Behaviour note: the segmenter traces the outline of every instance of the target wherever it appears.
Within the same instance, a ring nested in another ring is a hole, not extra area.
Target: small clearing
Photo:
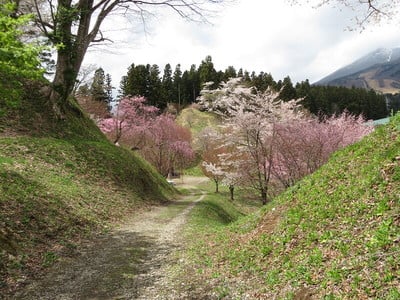
[[[50,268],[44,276],[28,283],[11,298],[14,299],[172,299],[178,299],[180,295],[170,295],[174,292],[167,288],[170,280],[168,273],[171,268],[179,263],[179,251],[183,249],[184,243],[180,233],[185,224],[188,213],[196,204],[204,198],[203,194],[194,194],[190,195],[164,206],[157,207],[133,217],[109,233],[97,237],[81,245],[78,250],[78,254],[71,257],[65,257]],[[203,177],[186,177],[182,179],[177,179],[176,184],[182,188],[195,190],[198,184],[209,179]]]

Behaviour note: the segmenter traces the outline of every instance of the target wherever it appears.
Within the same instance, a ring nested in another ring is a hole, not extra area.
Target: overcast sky
[[[314,82],[366,54],[380,47],[389,48],[400,46],[400,24],[384,24],[367,28],[362,32],[358,29],[351,31],[345,29],[350,26],[355,26],[355,22],[352,18],[354,12],[331,7],[313,8],[308,5],[298,6],[291,6],[284,0],[239,0],[224,8],[218,15],[212,19],[213,25],[190,23],[174,15],[165,14],[147,22],[146,35],[141,24],[115,16],[106,26],[111,30],[105,31],[114,42],[113,46],[102,49],[97,48],[90,50],[83,64],[95,64],[111,74],[114,85],[118,88],[121,77],[126,74],[128,67],[132,64],[158,64],[162,73],[166,63],[170,63],[173,69],[180,62],[182,70],[188,70],[193,63],[198,66],[207,55],[211,55],[216,70],[223,70],[230,65],[250,71],[271,73],[276,81],[289,75],[294,83],[307,79]]]

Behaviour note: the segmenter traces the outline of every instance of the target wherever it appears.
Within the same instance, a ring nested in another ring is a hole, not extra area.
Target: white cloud
[[[310,79],[311,83],[379,47],[399,47],[398,27],[394,25],[375,26],[360,33],[356,31],[345,31],[346,27],[353,24],[351,20],[353,12],[349,10],[340,10],[328,7],[314,9],[309,6],[290,6],[284,1],[241,0],[228,7],[213,21],[214,25],[192,23],[182,20],[177,16],[165,15],[149,23],[150,34],[143,35],[141,23],[130,23],[118,18],[110,22],[109,28],[116,28],[118,22],[122,29],[134,24],[136,33],[127,30],[109,31],[118,40],[125,40],[129,43],[118,43],[116,54],[95,52],[89,53],[85,63],[96,63],[112,75],[115,85],[118,85],[121,78],[125,74],[130,64],[158,64],[162,72],[166,63],[170,63],[173,68],[180,62],[183,70],[189,69],[191,64],[199,65],[206,55],[211,55],[217,70],[223,70],[229,65],[257,72],[263,71],[268,72],[277,80],[290,75],[293,82]]]

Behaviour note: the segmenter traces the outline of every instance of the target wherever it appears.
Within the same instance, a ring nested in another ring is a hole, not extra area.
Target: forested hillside
[[[287,101],[296,98],[304,98],[302,105],[312,113],[328,115],[340,114],[346,110],[353,114],[363,114],[366,119],[378,119],[386,117],[388,113],[385,97],[377,92],[360,88],[352,88],[329,86],[315,86],[310,84],[308,80],[297,83],[293,83],[288,75],[282,80],[275,80],[270,73],[264,72],[247,71],[241,68],[237,70],[232,65],[224,70],[216,70],[211,56],[207,56],[198,66],[192,64],[189,70],[182,70],[180,64],[176,65],[173,71],[171,64],[166,64],[163,70],[157,64],[137,65],[132,63],[127,72],[120,82],[120,96],[144,96],[150,105],[156,106],[162,110],[167,109],[172,105],[179,111],[183,108],[197,101],[201,91],[206,83],[213,82],[211,88],[216,89],[232,78],[241,77],[246,85],[253,87],[262,92],[269,88],[280,93],[280,98]],[[110,102],[110,90],[109,75],[100,67],[95,74],[92,82],[81,86],[77,93],[81,96],[91,96],[97,100]]]

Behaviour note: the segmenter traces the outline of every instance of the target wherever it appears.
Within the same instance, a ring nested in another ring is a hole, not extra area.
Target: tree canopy
[[[0,3],[0,105],[0,114],[4,114],[7,107],[12,107],[18,104],[24,80],[41,78],[43,71],[41,67],[39,58],[40,48],[32,44],[22,42],[21,38],[24,32],[20,29],[30,20],[30,15],[21,16],[17,17],[14,15],[15,11],[15,4],[7,3]]]
[[[176,66],[173,75],[169,62],[164,68],[164,74],[160,74],[160,68],[153,65],[138,65],[132,64],[129,68],[127,74],[121,79],[121,96],[145,96],[151,105],[156,106],[160,109],[164,109],[168,103],[174,104],[180,108],[197,101],[201,88],[209,82],[214,82],[207,88],[218,89],[223,82],[227,82],[236,75],[242,79],[244,85],[253,87],[261,92],[271,89],[279,93],[279,98],[285,101],[292,99],[303,98],[302,105],[312,113],[316,115],[337,115],[347,111],[356,115],[362,114],[368,119],[377,119],[386,117],[388,112],[384,95],[379,94],[372,90],[367,90],[360,88],[351,88],[331,86],[321,86],[311,85],[308,80],[294,84],[288,75],[283,80],[275,81],[271,74],[262,71],[258,74],[241,69],[236,73],[235,67],[231,66],[222,71],[214,68],[211,56],[207,56],[197,68],[195,64],[191,65],[190,70],[182,71],[180,64]]]

